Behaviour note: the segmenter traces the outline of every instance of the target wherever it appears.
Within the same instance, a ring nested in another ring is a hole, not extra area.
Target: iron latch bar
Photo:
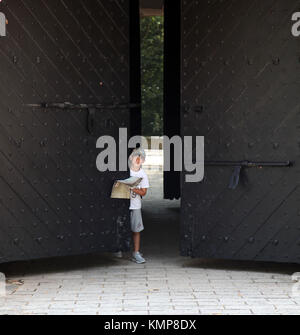
[[[112,110],[123,109],[127,109],[140,108],[142,104],[138,103],[123,103],[101,104],[73,104],[68,102],[65,102],[61,103],[51,103],[31,104],[27,104],[26,107],[34,108],[47,109],[65,109],[69,110],[76,109],[80,110],[81,109],[87,109],[91,108],[102,110],[110,109]]]
[[[291,161],[281,162],[261,162],[241,161],[237,162],[225,161],[206,161],[204,166],[226,167],[234,167],[234,171],[230,179],[229,188],[230,189],[234,190],[238,187],[243,169],[248,168],[259,168],[261,169],[266,167],[269,168],[285,168],[290,167],[293,165]]]
[[[92,134],[94,129],[95,123],[95,116],[97,110],[127,110],[136,109],[141,107],[141,103],[124,103],[102,104],[74,104],[67,102],[61,103],[51,103],[31,104],[27,104],[26,107],[41,109],[51,109],[74,110],[80,110],[84,109],[88,111],[87,124],[87,129],[90,134]]]

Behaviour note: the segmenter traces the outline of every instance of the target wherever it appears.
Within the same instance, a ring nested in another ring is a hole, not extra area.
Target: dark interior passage
[[[175,258],[179,256],[180,232],[180,201],[172,201],[163,199],[163,172],[150,172],[146,170],[148,174],[151,187],[147,196],[143,202],[143,217],[145,228],[142,237],[142,250],[145,254],[145,257],[150,259],[163,257],[166,261],[171,258]]]

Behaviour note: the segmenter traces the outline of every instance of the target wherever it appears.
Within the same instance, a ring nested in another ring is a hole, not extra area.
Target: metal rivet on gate
[[[200,114],[204,112],[205,108],[202,104],[201,106],[197,106],[194,108],[194,112]]]
[[[16,245],[18,245],[20,241],[17,237],[16,239],[14,239],[13,243]]]
[[[279,245],[279,241],[278,240],[274,240],[273,243],[274,246],[278,246]]]

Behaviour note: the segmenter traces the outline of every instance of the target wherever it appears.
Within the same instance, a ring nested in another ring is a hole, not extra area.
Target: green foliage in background
[[[163,84],[164,62],[164,36],[163,17],[159,17],[147,17],[141,18],[141,56],[142,78],[142,104],[143,126],[143,136],[159,136],[163,135]]]

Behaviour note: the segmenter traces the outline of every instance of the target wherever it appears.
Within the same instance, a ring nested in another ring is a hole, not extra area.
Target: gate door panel
[[[97,137],[108,135],[118,138],[119,127],[129,128],[130,112],[126,106],[129,102],[129,1],[116,1],[94,0],[85,1],[59,0],[48,1],[22,0],[3,0],[0,5],[0,11],[5,15],[7,22],[7,35],[0,38],[0,181],[0,262],[104,251],[115,251],[121,248],[127,249],[128,201],[110,201],[110,192],[114,180],[125,177],[127,173],[99,173],[96,168],[96,159],[99,152],[96,148]],[[82,108],[77,109],[66,106],[38,105],[64,102],[75,104],[100,104],[105,107],[95,109]],[[122,108],[116,109],[110,106],[122,103]]]
[[[210,1],[182,1],[182,134],[188,136],[205,136],[206,166],[204,182],[197,184],[183,184],[182,217],[183,233],[182,254],[196,257],[286,262],[300,262],[300,171],[299,167],[300,141],[300,39],[292,35],[292,14],[300,11],[299,0],[267,0],[263,1],[231,0],[226,1],[214,0]],[[293,166],[288,167],[288,161],[293,162]]]

